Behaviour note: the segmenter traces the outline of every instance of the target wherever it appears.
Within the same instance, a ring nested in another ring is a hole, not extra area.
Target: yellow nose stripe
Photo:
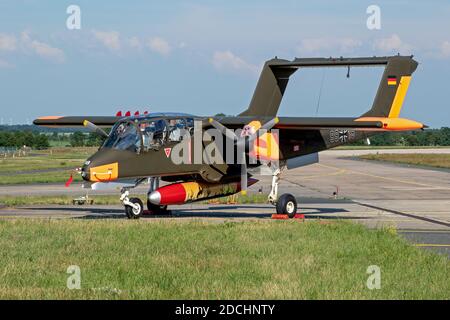
[[[118,163],[116,162],[117,163],[113,163],[95,167],[90,168],[90,181],[97,182],[106,182],[110,181],[115,180],[118,178]]]

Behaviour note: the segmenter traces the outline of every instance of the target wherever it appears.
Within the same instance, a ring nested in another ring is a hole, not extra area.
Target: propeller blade
[[[262,125],[260,129],[259,129],[253,134],[249,136],[248,141],[249,143],[256,139],[258,137],[260,130],[267,131],[271,129],[279,122],[279,118],[277,117],[276,117]]]
[[[217,121],[212,118],[209,118],[209,122],[212,126],[218,130],[228,138],[233,140],[237,140],[238,139],[234,132],[231,130],[227,128]]]
[[[263,129],[264,130],[269,130],[273,128],[279,121],[279,119],[280,118],[276,117],[274,118],[263,125],[259,130]]]
[[[107,137],[109,136],[105,131],[93,123],[87,120],[84,120],[83,123],[83,125],[91,131],[96,133],[102,136]]]

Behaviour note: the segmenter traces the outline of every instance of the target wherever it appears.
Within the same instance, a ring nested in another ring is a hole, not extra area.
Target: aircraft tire
[[[136,209],[130,206],[125,206],[125,212],[128,219],[139,219],[141,216],[143,212],[144,208],[142,201],[138,198],[131,198],[129,201],[136,205],[140,206],[138,207],[140,208]]]
[[[161,206],[153,204],[148,200],[147,201],[147,209],[151,212],[156,215],[167,215],[171,214],[171,210],[167,210],[167,205]]]
[[[284,194],[279,197],[279,198],[277,202],[276,207],[277,214],[287,214],[289,218],[294,218],[295,215],[297,211],[297,203],[296,199],[293,195],[289,194]]]

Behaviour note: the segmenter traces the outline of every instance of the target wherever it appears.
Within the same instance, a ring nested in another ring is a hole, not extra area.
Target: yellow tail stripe
[[[400,113],[406,94],[408,90],[411,78],[411,76],[402,76],[393,101],[388,117],[391,118],[395,118],[399,117]]]

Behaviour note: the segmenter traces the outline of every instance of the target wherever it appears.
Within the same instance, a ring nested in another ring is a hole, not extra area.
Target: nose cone
[[[81,175],[82,179],[86,181],[90,181],[90,162],[88,159],[83,165],[81,169]]]
[[[81,169],[81,173],[82,177],[85,181],[98,182],[109,182],[118,179],[119,175],[119,162],[111,162],[117,159],[113,157],[108,157],[108,152],[98,152],[90,157],[84,164]]]
[[[161,202],[161,195],[159,191],[153,191],[148,197],[148,199],[151,203],[155,205],[159,205]]]

